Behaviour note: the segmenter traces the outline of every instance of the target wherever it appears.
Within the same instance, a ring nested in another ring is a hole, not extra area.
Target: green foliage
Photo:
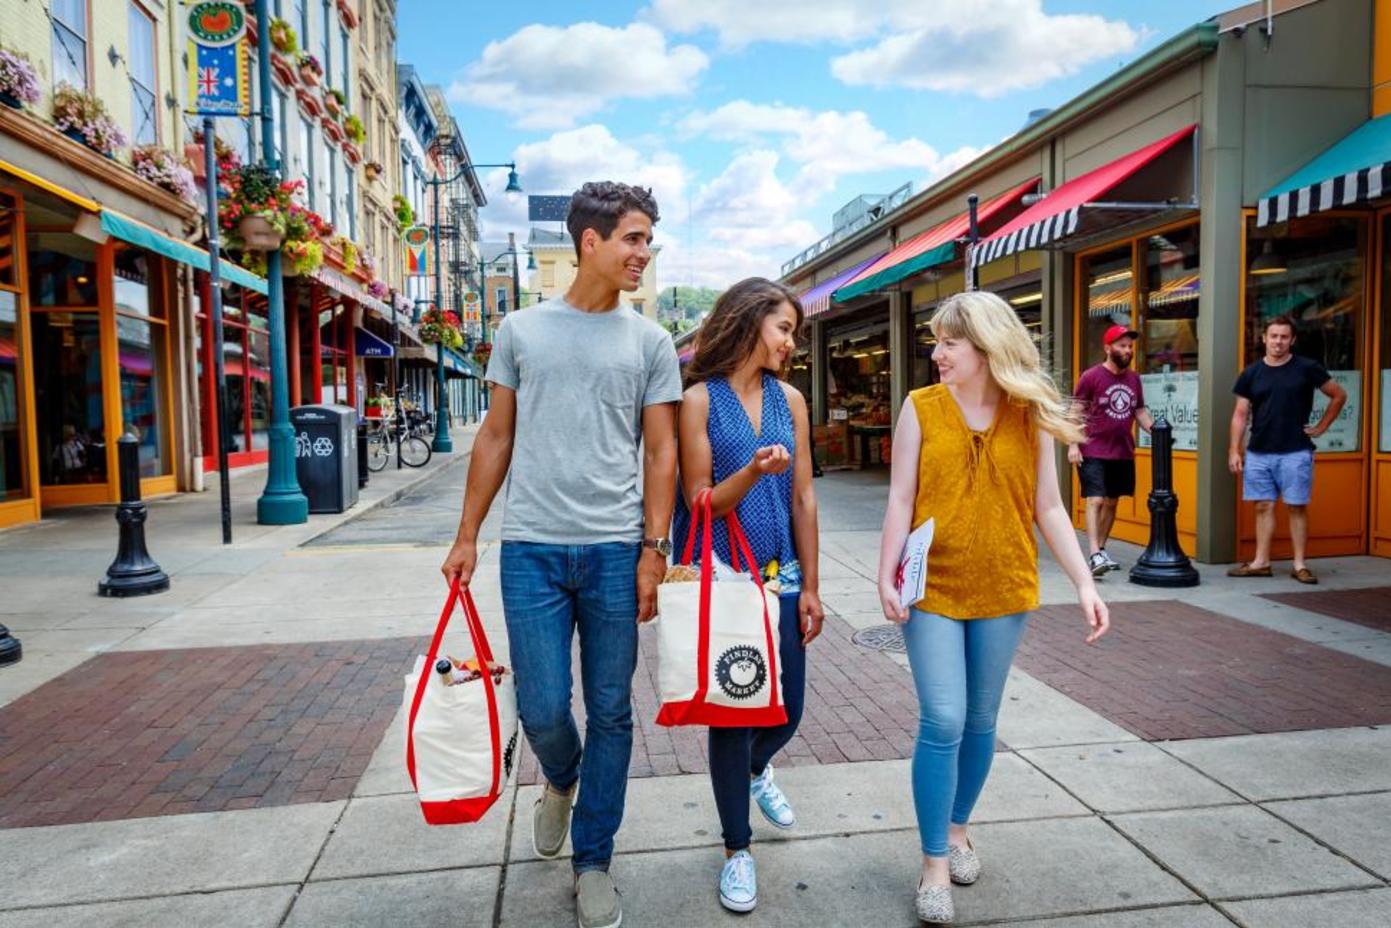
[[[657,298],[658,315],[660,319],[669,321],[674,320],[678,322],[679,327],[678,331],[683,331],[695,325],[711,309],[722,291],[713,288],[680,286],[666,288]]]

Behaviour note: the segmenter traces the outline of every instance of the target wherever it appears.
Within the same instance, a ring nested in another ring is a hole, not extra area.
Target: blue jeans
[[[579,779],[580,788],[570,824],[575,873],[607,869],[623,814],[632,741],[631,687],[638,647],[636,569],[641,550],[639,543],[608,543],[579,546],[504,541],[500,557],[502,595],[521,726],[549,784],[566,791]],[[582,744],[572,711],[571,642],[578,627],[587,736]]]
[[[920,707],[920,727],[912,763],[912,786],[923,854],[937,858],[948,855],[948,824],[965,825],[988,776],[994,755],[996,720],[1007,675],[1026,622],[1026,612],[989,619],[957,620],[913,609],[903,631]]]
[[[799,725],[804,703],[806,658],[799,625],[798,592],[780,596],[779,636],[780,690],[787,716],[787,722],[777,727],[709,728],[709,762],[714,797],[721,822],[725,847],[735,851],[749,848],[752,836],[749,820],[750,806],[750,778],[760,775],[776,753],[790,741]]]

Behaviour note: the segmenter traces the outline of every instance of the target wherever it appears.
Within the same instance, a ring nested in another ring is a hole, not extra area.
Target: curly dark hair
[[[609,238],[623,216],[630,211],[642,212],[655,224],[660,220],[658,207],[650,189],[612,181],[586,182],[572,196],[566,221],[578,258],[580,254],[581,238],[585,229],[594,228],[605,241]]]
[[[712,310],[702,323],[697,337],[692,358],[685,370],[685,385],[689,386],[716,377],[728,377],[744,363],[756,348],[763,320],[785,303],[792,305],[796,318],[796,329],[800,332],[804,319],[804,310],[796,294],[781,284],[762,278],[754,277],[738,282],[718,297]]]

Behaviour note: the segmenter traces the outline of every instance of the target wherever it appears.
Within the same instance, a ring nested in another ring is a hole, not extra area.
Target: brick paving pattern
[[[112,653],[96,657],[13,702],[0,715],[0,827],[22,827],[273,806],[349,797],[401,702],[403,676],[429,639],[396,638],[364,641]]]
[[[1111,633],[1096,647],[1083,645],[1084,625],[1076,606],[1051,606],[1040,609],[1031,620],[1016,662],[1022,670],[1146,740],[1184,739],[1391,723],[1391,674],[1383,666],[1174,600],[1113,604]]]
[[[1264,598],[1297,608],[1319,613],[1379,630],[1391,632],[1391,586],[1362,589],[1297,593],[1261,594]]]
[[[909,672],[884,654],[858,647],[850,641],[853,628],[841,618],[827,614],[821,637],[809,647],[805,709],[797,734],[774,760],[775,765],[792,766],[909,758],[917,731],[917,702]],[[708,772],[706,729],[698,727],[666,728],[655,723],[659,702],[656,694],[657,654],[655,634],[645,630],[641,637],[638,670],[634,678],[634,745],[629,776],[642,777]],[[527,747],[519,763],[518,781],[526,785],[541,780],[535,757]],[[582,727],[584,721],[577,649],[573,663],[575,716]]]

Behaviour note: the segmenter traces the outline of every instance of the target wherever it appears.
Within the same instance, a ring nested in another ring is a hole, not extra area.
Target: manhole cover
[[[901,627],[892,623],[885,623],[856,631],[852,636],[852,641],[857,645],[874,650],[906,653]]]

